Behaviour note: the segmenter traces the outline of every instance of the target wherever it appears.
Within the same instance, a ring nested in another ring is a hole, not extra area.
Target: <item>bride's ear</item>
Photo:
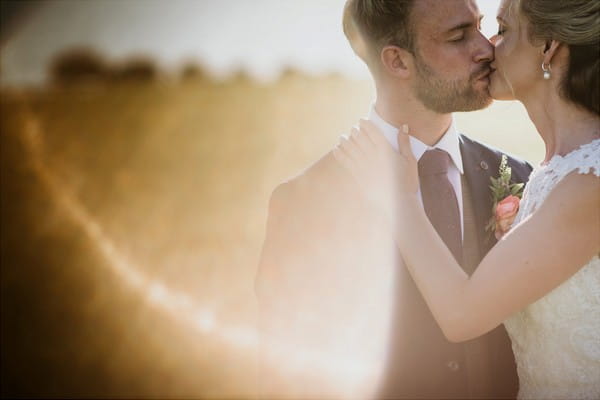
[[[413,58],[412,54],[406,50],[397,46],[387,45],[381,51],[381,61],[385,70],[390,74],[397,77],[405,79],[409,77]]]
[[[547,41],[544,46],[543,53],[543,61],[545,65],[550,65],[553,59],[562,45],[563,44],[555,40],[550,40],[552,41]]]

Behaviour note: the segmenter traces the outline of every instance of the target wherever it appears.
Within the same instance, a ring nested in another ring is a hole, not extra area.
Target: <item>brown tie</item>
[[[459,264],[462,264],[462,245],[460,215],[459,208],[455,192],[448,178],[447,173],[451,160],[449,154],[442,150],[434,149],[426,151],[420,159],[418,165],[421,193],[426,214],[434,227]]]

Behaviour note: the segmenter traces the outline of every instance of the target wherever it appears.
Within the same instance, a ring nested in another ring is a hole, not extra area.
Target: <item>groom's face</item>
[[[480,31],[481,16],[474,0],[419,0],[415,4],[411,18],[414,27],[415,39],[415,62],[416,72],[413,84],[416,96],[427,108],[440,113],[448,113],[458,111],[470,111],[483,108],[490,104],[489,83],[490,64],[493,60],[493,46]]]

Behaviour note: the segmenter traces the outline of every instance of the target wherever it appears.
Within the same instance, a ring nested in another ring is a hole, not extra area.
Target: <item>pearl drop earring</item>
[[[551,71],[550,64],[546,65],[545,63],[542,63],[543,79],[545,80],[549,80],[551,77]]]

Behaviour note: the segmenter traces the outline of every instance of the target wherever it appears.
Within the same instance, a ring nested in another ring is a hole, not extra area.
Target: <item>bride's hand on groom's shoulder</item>
[[[414,197],[418,191],[419,183],[416,160],[411,150],[406,125],[398,135],[399,152],[395,150],[375,125],[371,121],[360,120],[359,126],[352,129],[349,137],[342,137],[333,152],[334,158],[354,177],[366,198],[377,208],[382,210],[387,217],[394,218],[400,203],[403,199]]]

